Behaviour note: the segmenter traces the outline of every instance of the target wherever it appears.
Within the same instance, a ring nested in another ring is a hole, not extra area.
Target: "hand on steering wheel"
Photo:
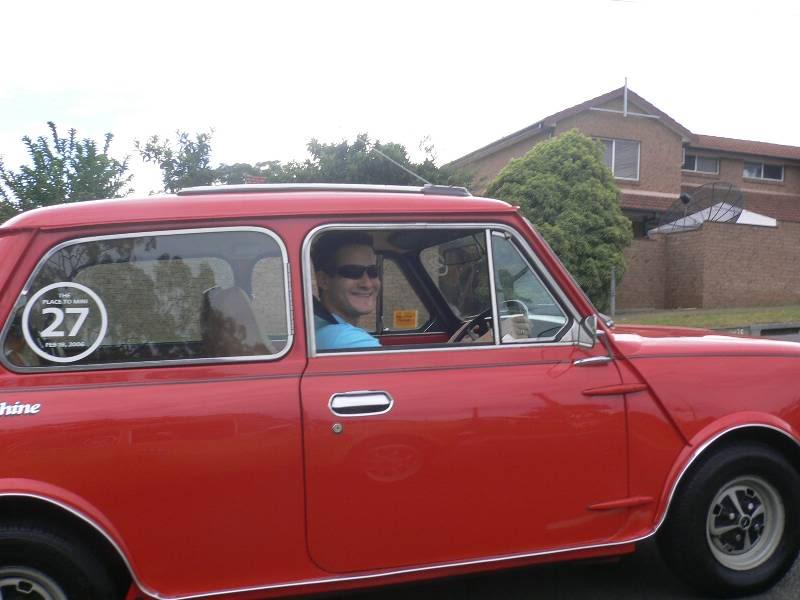
[[[477,342],[492,329],[491,317],[492,311],[491,306],[460,326],[450,338],[449,343],[459,343],[468,337],[472,342]],[[527,323],[529,320],[529,313],[526,305],[522,302],[518,300],[512,299],[501,303],[500,308],[515,310],[523,315]]]
[[[462,324],[449,339],[448,343],[457,343],[462,342],[465,338],[469,338],[473,342],[477,342],[483,336],[491,330],[491,317],[492,309],[490,307]]]

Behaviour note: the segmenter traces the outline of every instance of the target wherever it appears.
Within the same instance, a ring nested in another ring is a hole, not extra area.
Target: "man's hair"
[[[313,244],[311,252],[311,258],[316,271],[322,271],[332,275],[336,268],[336,257],[340,249],[349,246],[366,246],[373,249],[373,240],[371,234],[361,231],[332,231],[321,235]]]

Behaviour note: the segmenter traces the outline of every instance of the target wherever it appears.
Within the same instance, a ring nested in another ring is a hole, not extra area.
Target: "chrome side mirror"
[[[597,324],[597,316],[593,314],[584,318],[580,323],[578,331],[578,345],[590,348],[593,348],[596,344],[598,339]]]

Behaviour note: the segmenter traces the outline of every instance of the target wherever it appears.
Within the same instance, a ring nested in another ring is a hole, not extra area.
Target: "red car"
[[[187,189],[176,196],[91,202],[34,210],[0,226],[0,458],[0,597],[39,600],[134,598],[264,598],[324,592],[551,561],[624,554],[656,534],[669,562],[694,585],[720,595],[749,593],[769,587],[791,567],[800,546],[800,397],[793,386],[800,368],[800,345],[685,329],[613,327],[603,321],[545,243],[513,206],[443,186],[246,186]]]

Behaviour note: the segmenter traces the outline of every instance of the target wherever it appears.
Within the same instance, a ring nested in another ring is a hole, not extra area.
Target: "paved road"
[[[334,597],[343,600],[404,600],[410,598],[414,600],[652,600],[681,599],[700,600],[707,597],[695,594],[671,573],[661,560],[656,546],[651,540],[641,544],[636,553],[617,560],[601,562],[578,562],[555,565],[545,565],[490,574],[454,578],[447,580],[390,587],[381,590],[342,594]],[[749,597],[760,600],[797,600],[800,596],[800,560],[786,577],[769,592]]]

